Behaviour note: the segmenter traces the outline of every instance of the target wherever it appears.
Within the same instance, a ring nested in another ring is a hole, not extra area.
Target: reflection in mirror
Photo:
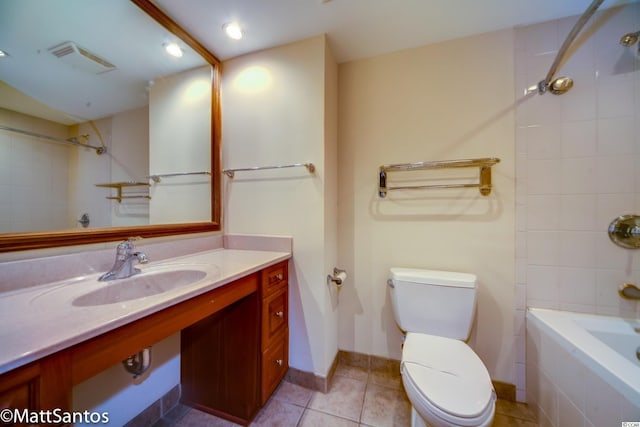
[[[37,239],[47,240],[49,231],[73,233],[73,244],[83,242],[83,232],[92,241],[111,240],[115,229],[127,234],[161,235],[217,229],[217,201],[212,199],[212,176],[216,169],[216,127],[210,120],[217,115],[217,97],[215,57],[202,58],[202,46],[147,0],[5,0],[0,5],[0,49],[8,54],[0,59],[0,233],[40,232]],[[176,45],[180,57],[171,56],[165,48]],[[8,235],[3,233],[0,237],[0,250],[12,250],[3,246]],[[193,224],[184,231],[166,224]],[[160,230],[149,226],[163,224]]]

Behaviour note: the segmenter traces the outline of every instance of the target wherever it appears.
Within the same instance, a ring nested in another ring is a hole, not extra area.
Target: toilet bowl
[[[412,427],[490,426],[493,420],[496,396],[488,372],[480,359],[467,344],[459,340],[418,333],[408,333],[404,343],[401,365],[402,382],[412,406]]]
[[[476,275],[430,270],[392,268],[389,282],[393,311],[397,324],[405,333],[401,364],[402,382],[412,406],[412,427],[479,427],[490,426],[494,418],[496,396],[488,371],[479,357],[464,341],[468,338],[475,312],[477,285]]]

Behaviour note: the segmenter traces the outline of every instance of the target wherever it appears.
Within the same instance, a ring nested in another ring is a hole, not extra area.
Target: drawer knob
[[[283,361],[282,359],[278,359],[275,361],[278,366],[282,366],[283,365]]]
[[[283,280],[283,275],[282,273],[278,273],[276,276],[276,279],[279,280]]]
[[[275,313],[275,317],[282,318],[283,318],[284,314],[283,311],[279,311]]]

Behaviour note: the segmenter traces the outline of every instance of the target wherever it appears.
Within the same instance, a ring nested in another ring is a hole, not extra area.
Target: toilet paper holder
[[[342,286],[343,282],[347,277],[346,270],[340,269],[336,267],[334,267],[333,271],[333,275],[329,274],[328,276],[327,274],[327,282],[331,281],[335,283],[336,285],[341,286]]]

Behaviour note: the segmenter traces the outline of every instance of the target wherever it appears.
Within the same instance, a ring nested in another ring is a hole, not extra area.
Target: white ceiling
[[[496,30],[535,23],[580,14],[590,5],[590,0],[303,0],[155,0],[158,4],[213,52],[219,59],[224,60],[255,51],[326,33],[334,56],[339,63],[413,47],[445,41]],[[226,39],[221,29],[223,23],[236,19],[246,32],[245,38],[239,41]],[[634,1],[630,0],[606,0],[599,8],[606,8]]]
[[[0,107],[67,124],[105,117],[117,112],[138,108],[148,104],[147,88],[150,81],[204,64],[204,60],[183,43],[185,55],[178,60],[166,54],[161,44],[178,39],[158,24],[134,4],[127,0],[0,0],[0,49],[8,52],[10,57],[0,58]],[[70,41],[115,65],[117,69],[100,74],[85,71],[69,64],[51,54],[48,48]],[[64,113],[55,115],[48,114],[42,108],[33,111],[34,101]],[[34,99],[26,101],[19,96],[23,93]]]

